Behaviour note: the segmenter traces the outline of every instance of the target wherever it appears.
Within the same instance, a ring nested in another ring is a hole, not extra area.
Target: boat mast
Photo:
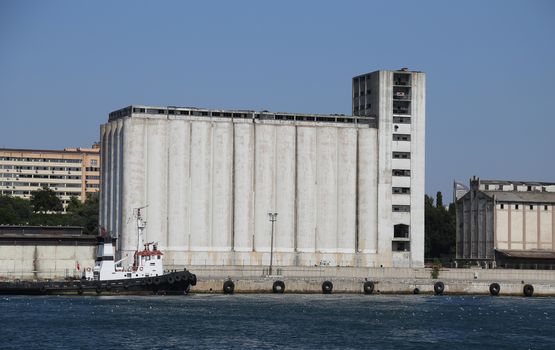
[[[141,251],[141,247],[143,244],[141,237],[143,236],[143,232],[146,225],[146,221],[143,220],[141,214],[141,209],[146,208],[144,207],[140,207],[142,208],[137,208],[136,221],[137,219],[137,235],[138,233],[137,242],[137,252]]]

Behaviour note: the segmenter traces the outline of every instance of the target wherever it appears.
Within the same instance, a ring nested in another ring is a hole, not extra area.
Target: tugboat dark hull
[[[120,294],[187,294],[191,286],[196,285],[196,276],[188,271],[179,271],[165,274],[161,276],[138,278],[102,281],[76,280],[66,281],[36,281],[0,282],[0,294],[25,295],[39,295],[82,294],[107,294],[111,295]]]

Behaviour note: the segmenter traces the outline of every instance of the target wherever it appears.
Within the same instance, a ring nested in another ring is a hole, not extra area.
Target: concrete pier
[[[273,269],[279,273],[273,276],[267,276],[268,269],[260,268],[256,269],[243,267],[212,267],[196,267],[194,272],[197,276],[198,283],[191,291],[195,293],[223,293],[223,283],[228,280],[232,280],[235,286],[234,293],[272,293],[272,286],[275,281],[283,281],[285,285],[285,293],[322,293],[322,282],[327,281],[333,282],[333,293],[349,293],[360,294],[364,293],[363,286],[366,281],[374,282],[374,294],[413,294],[417,288],[418,293],[434,294],[434,284],[439,281],[443,282],[445,286],[444,295],[454,294],[485,295],[490,294],[489,288],[492,283],[498,283],[500,287],[499,296],[507,295],[522,296],[524,286],[529,283],[534,289],[534,296],[555,296],[555,272],[551,271],[530,270],[444,269],[440,271],[437,279],[431,278],[431,269],[387,268],[367,268],[325,267],[303,268],[278,267]]]

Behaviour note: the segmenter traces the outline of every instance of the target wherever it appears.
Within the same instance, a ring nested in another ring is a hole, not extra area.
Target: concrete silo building
[[[138,243],[132,219],[134,208],[143,207],[147,219],[146,240],[158,242],[165,255],[166,264],[178,266],[211,265],[269,265],[272,250],[274,266],[406,266],[422,267],[424,259],[424,177],[425,77],[423,73],[403,70],[375,72],[353,78],[353,116],[282,113],[173,107],[130,106],[110,113],[108,123],[101,126],[102,154],[101,224],[118,238],[119,254],[133,253]],[[278,213],[272,244],[272,226],[267,215],[271,212]]]

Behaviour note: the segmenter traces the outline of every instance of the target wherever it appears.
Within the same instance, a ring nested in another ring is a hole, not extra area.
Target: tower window
[[[410,134],[393,134],[393,141],[410,141]]]

